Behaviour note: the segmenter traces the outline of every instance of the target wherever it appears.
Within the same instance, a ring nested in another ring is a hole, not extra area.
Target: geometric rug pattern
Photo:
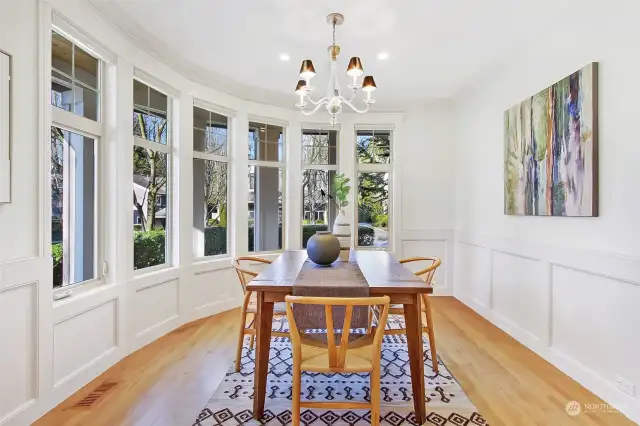
[[[252,416],[255,350],[249,349],[247,337],[242,353],[241,370],[237,373],[232,370],[228,373],[205,407],[194,420],[192,426],[274,425],[283,426],[291,423],[292,375],[292,352],[289,338],[273,337],[271,343],[266,401],[263,419],[255,420]],[[432,360],[426,334],[423,334],[423,347],[424,353],[427,417],[426,425],[447,426],[484,426],[488,425],[443,363],[438,358],[439,374],[432,372]],[[417,425],[413,411],[412,391],[405,335],[389,335],[384,337],[381,354],[381,425]],[[315,401],[370,401],[369,375],[365,373],[302,373],[302,400]],[[314,426],[339,425],[370,425],[370,410],[303,409],[301,416],[301,424]],[[287,317],[274,317],[274,330],[288,331]],[[388,324],[392,328],[404,328],[403,316],[390,316]]]

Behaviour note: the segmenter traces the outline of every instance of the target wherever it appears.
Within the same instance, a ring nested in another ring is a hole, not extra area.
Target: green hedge
[[[161,229],[150,231],[134,231],[134,269],[139,269],[165,263],[165,231]],[[227,228],[218,226],[205,228],[205,256],[226,254]],[[52,244],[53,278],[54,287],[62,286],[63,257],[62,243]],[[360,226],[358,230],[358,245],[363,246],[371,246],[374,242],[374,229]],[[306,247],[308,239],[318,231],[327,231],[328,225],[303,225],[303,247]],[[248,231],[248,245],[249,251],[254,251],[254,226],[250,225]],[[279,231],[279,246],[282,247],[282,226]]]
[[[374,243],[374,230],[371,228],[362,226],[358,226],[358,246],[372,246]],[[328,225],[315,225],[303,225],[303,248],[306,248],[309,238],[313,235],[318,231],[328,231]]]
[[[205,240],[205,256],[210,256],[215,255],[226,254],[227,250],[227,227],[214,226],[205,228],[204,232]]]
[[[54,288],[62,286],[63,270],[63,256],[62,243],[56,243],[52,245],[53,274],[53,284]]]
[[[134,269],[140,269],[165,263],[165,252],[166,248],[165,239],[165,232],[162,228],[157,230],[147,231],[134,231]]]

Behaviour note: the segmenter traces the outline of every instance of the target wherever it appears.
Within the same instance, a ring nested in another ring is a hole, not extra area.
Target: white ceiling
[[[366,75],[373,75],[379,89],[375,93],[377,111],[400,110],[405,103],[416,104],[430,99],[451,97],[473,77],[484,71],[493,63],[542,34],[552,22],[557,22],[570,0],[234,0],[145,0],[133,1],[111,0],[91,0],[97,8],[121,28],[136,38],[187,76],[243,98],[290,107],[297,101],[293,92],[302,59],[313,59],[317,74],[312,83],[323,92],[328,79],[328,58],[325,48],[331,44],[331,29],[324,19],[328,13],[339,12],[345,15],[345,23],[337,28],[337,43],[343,49],[338,60],[343,90],[349,82],[344,71],[351,56],[360,56]],[[377,54],[383,51],[390,55],[386,61],[377,60]],[[278,58],[281,53],[288,53],[292,59],[285,63]]]

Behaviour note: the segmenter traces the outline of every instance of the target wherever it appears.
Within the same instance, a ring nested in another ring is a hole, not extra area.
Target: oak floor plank
[[[240,311],[236,309],[185,325],[125,358],[104,373],[36,422],[35,426],[74,426],[78,425],[105,426],[190,426],[233,364]],[[574,400],[584,403],[603,404],[603,401],[454,298],[448,297],[431,297],[432,307],[439,354],[471,400],[492,426],[525,426],[529,425],[564,426],[584,425],[589,426],[626,426],[635,424],[619,413],[583,413],[573,418],[565,413],[566,402]],[[74,408],[73,406],[106,380],[119,383],[89,409]]]

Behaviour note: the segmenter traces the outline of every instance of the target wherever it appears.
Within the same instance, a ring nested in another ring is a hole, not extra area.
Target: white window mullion
[[[54,106],[50,106],[52,114],[52,121],[54,126],[62,127],[73,132],[94,138],[98,138],[102,136],[103,132],[103,125],[99,122],[94,121]]]
[[[227,156],[223,156],[211,154],[204,153],[199,151],[193,151],[193,157],[196,158],[204,160],[208,160],[227,163],[228,162],[228,158]]]
[[[171,146],[148,141],[147,139],[141,138],[137,136],[134,136],[134,145],[137,146],[154,151],[162,152],[164,153],[171,154]]]
[[[248,162],[249,166],[263,167],[280,168],[284,170],[285,166],[285,163],[283,162],[263,161],[259,160],[249,160]]]

